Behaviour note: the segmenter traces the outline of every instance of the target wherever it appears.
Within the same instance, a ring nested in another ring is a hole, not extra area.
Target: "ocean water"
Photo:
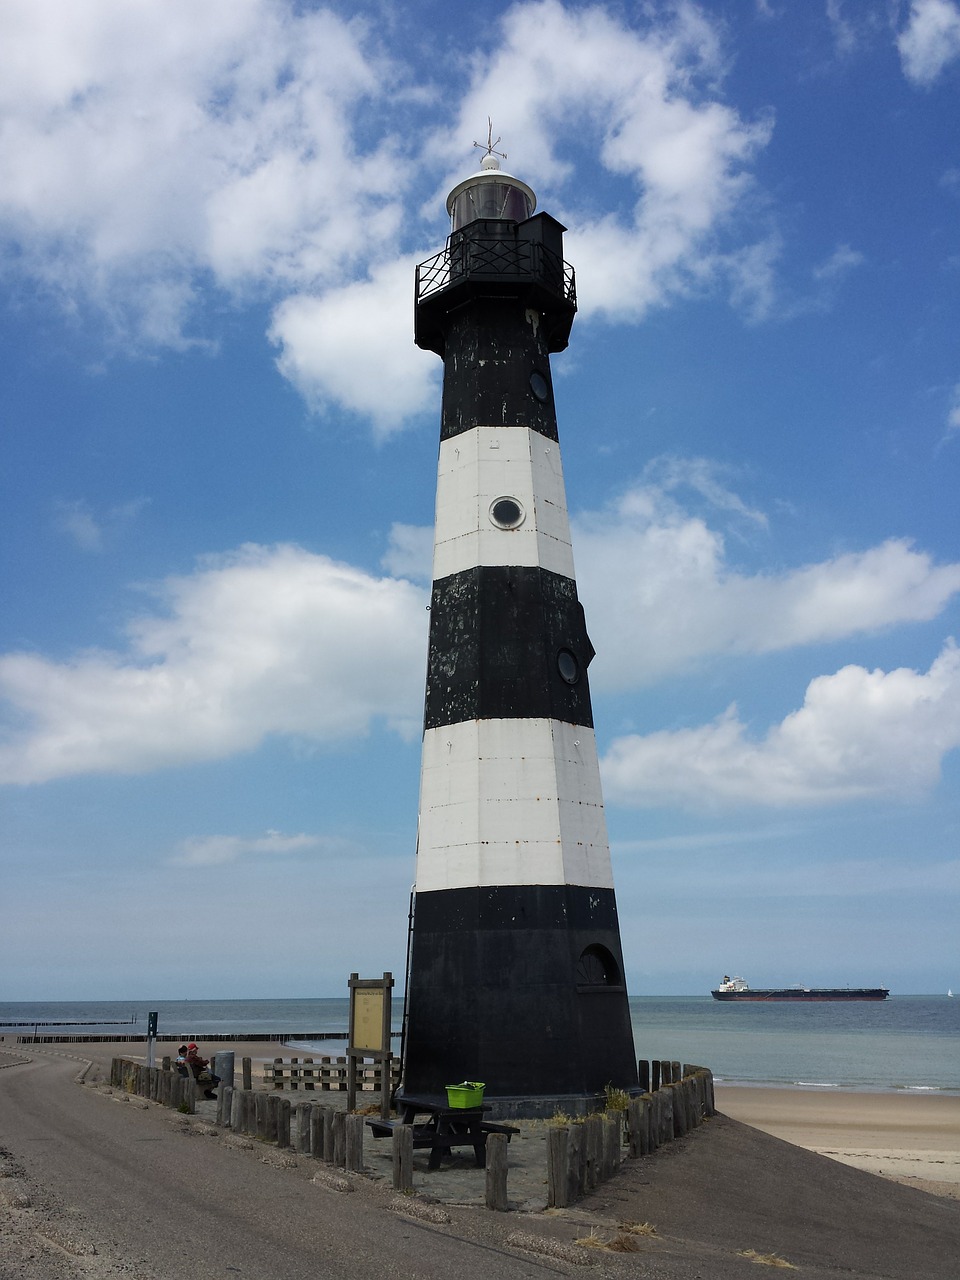
[[[706,997],[644,997],[630,1001],[637,1054],[641,1058],[674,1060],[708,1066],[719,1082],[817,1089],[895,1090],[960,1094],[960,999],[944,996],[892,996],[882,1003],[720,1003]],[[314,1053],[342,1053],[349,1009],[348,999],[298,1000],[0,1003],[0,1035],[15,1036],[18,1030],[54,1034],[145,1034],[148,1010],[158,1011],[158,1032],[202,1040],[204,1034],[284,1033],[290,1046]],[[403,1002],[394,1001],[394,1028],[399,1031]]]

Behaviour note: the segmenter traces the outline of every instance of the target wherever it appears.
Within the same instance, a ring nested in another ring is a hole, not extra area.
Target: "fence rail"
[[[292,1058],[288,1060],[277,1058],[263,1065],[263,1082],[275,1089],[318,1091],[347,1091],[349,1082],[349,1064],[346,1057],[322,1056],[318,1058]],[[356,1089],[380,1091],[382,1087],[383,1071],[380,1063],[366,1063],[358,1062],[355,1075]],[[391,1090],[400,1083],[400,1059],[391,1059],[388,1078]]]

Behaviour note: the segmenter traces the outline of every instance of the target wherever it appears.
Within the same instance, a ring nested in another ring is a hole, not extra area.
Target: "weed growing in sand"
[[[177,1109],[179,1113],[186,1114],[191,1114],[191,1109],[188,1102],[184,1101],[179,1104]]]
[[[567,1114],[561,1111],[556,1111],[553,1116],[548,1119],[546,1123],[550,1126],[557,1127],[568,1127],[571,1123],[571,1117]]]
[[[656,1236],[658,1233],[656,1227],[652,1224],[648,1222],[634,1222],[624,1221],[619,1224],[619,1230],[624,1233],[643,1236]]]
[[[777,1255],[771,1253],[767,1254],[761,1254],[752,1249],[738,1251],[738,1255],[748,1259],[758,1264],[790,1269],[797,1269],[795,1265]]]

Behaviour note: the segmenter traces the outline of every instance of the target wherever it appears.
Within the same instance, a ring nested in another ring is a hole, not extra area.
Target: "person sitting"
[[[200,1056],[198,1047],[196,1043],[192,1042],[186,1047],[185,1065],[195,1078],[204,1088],[204,1098],[215,1099],[216,1095],[214,1089],[220,1082],[220,1078],[209,1070],[209,1060]]]
[[[182,1076],[187,1076],[190,1072],[187,1064],[188,1044],[181,1044],[178,1050],[178,1054],[175,1063],[178,1073]]]

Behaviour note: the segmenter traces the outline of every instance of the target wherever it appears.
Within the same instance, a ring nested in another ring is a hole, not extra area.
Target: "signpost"
[[[391,973],[385,972],[380,979],[362,979],[354,972],[349,978],[350,1006],[347,1054],[348,1072],[348,1087],[347,1110],[353,1111],[356,1104],[356,1082],[359,1065],[366,1059],[381,1064],[381,1117],[386,1120],[389,1116],[392,1080],[391,1025],[391,1004],[394,981]]]
[[[154,1046],[158,1025],[158,1011],[150,1011],[148,1015],[147,1038],[147,1066],[152,1068],[155,1064]]]

